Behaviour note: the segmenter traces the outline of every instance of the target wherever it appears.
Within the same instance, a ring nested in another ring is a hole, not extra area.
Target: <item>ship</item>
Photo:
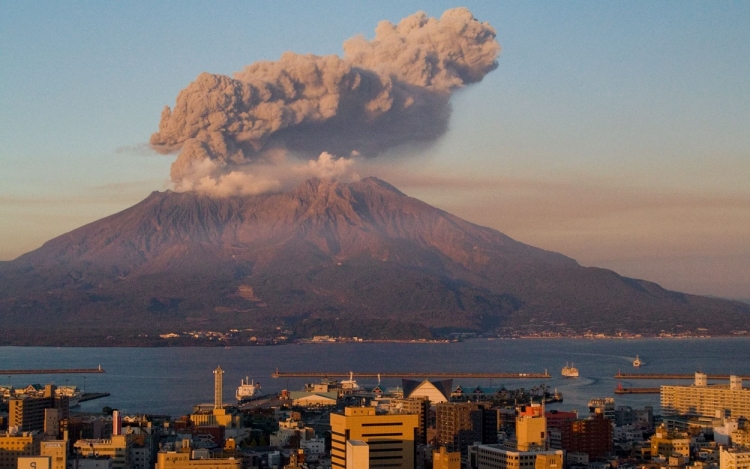
[[[633,362],[633,366],[635,367],[639,367],[643,364],[638,355],[636,355],[636,357],[634,361]]]
[[[255,382],[248,377],[246,377],[241,381],[241,385],[237,389],[236,394],[236,398],[238,402],[242,402],[251,400],[257,397],[256,394],[261,388],[260,384]]]
[[[341,387],[344,393],[350,393],[354,391],[359,390],[359,386],[356,382],[353,377],[353,372],[350,372],[350,376],[348,380],[342,380],[341,383]]]
[[[58,397],[64,396],[68,398],[69,402],[69,407],[74,407],[79,405],[82,397],[82,392],[75,386],[71,386],[66,385],[62,386],[57,386],[55,393]]]
[[[579,372],[577,368],[576,369],[574,365],[572,362],[569,366],[566,362],[566,365],[562,368],[562,372],[561,372],[563,377],[579,377]]]

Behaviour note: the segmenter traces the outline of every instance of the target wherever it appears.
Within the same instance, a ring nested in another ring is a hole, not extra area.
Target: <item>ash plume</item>
[[[451,111],[449,99],[454,90],[479,81],[496,67],[500,47],[495,38],[495,30],[488,24],[477,21],[466,7],[446,11],[438,20],[420,12],[403,19],[396,25],[386,21],[378,23],[373,40],[358,36],[344,42],[344,58],[334,55],[320,56],[287,52],[277,61],[257,61],[232,76],[203,73],[179,93],[174,108],[164,108],[158,130],[149,140],[153,148],[162,153],[180,152],[171,167],[171,177],[176,190],[197,190],[217,195],[248,194],[277,190],[292,180],[322,172],[330,177],[357,178],[349,159],[374,157],[393,147],[410,143],[430,143],[446,132]]]

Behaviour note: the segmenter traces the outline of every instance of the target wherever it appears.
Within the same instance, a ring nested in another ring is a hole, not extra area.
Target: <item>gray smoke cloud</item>
[[[352,157],[374,157],[391,148],[408,143],[430,143],[446,132],[451,111],[449,99],[454,90],[479,81],[497,66],[496,60],[500,50],[495,31],[489,24],[477,21],[467,8],[447,10],[438,20],[420,12],[403,19],[396,25],[386,21],[378,23],[373,41],[358,36],[345,41],[343,58],[333,55],[321,56],[286,53],[277,61],[260,61],[230,76],[203,73],[179,93],[174,108],[164,108],[158,130],[149,140],[153,148],[162,153],[180,152],[171,169],[171,177],[176,190],[198,190],[220,195],[263,192],[280,188],[289,174],[304,176],[322,175],[356,177],[348,159]]]

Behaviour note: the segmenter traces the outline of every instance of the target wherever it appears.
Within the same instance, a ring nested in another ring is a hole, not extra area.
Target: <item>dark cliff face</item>
[[[335,318],[380,324],[385,320],[422,330],[451,329],[488,330],[503,326],[605,331],[621,329],[642,332],[704,327],[717,333],[746,327],[750,308],[736,303],[669,292],[652,283],[624,278],[608,270],[582,267],[568,257],[522,244],[492,229],[477,226],[407,196],[380,179],[370,178],[350,184],[313,179],[286,193],[215,199],[193,193],[155,192],[135,206],[51,240],[38,249],[10,262],[0,263],[0,317],[9,324],[112,329],[148,327],[152,330],[168,330],[181,322],[195,328],[297,325],[303,330],[313,322],[319,330]]]

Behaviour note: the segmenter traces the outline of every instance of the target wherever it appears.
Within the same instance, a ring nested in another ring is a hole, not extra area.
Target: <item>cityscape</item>
[[[750,469],[750,2],[715,0],[597,2],[412,0],[284,2],[126,2],[26,0],[0,4],[0,469]]]
[[[83,393],[75,386],[37,385],[0,387],[4,402],[0,417],[0,469],[308,469],[393,467],[414,469],[569,468],[573,469],[648,468],[744,468],[750,459],[750,389],[743,387],[743,376],[712,376],[696,371],[691,384],[631,389],[621,392],[660,393],[660,413],[652,406],[637,407],[616,404],[617,397],[592,396],[585,411],[548,407],[552,403],[564,403],[564,395],[542,384],[531,388],[464,388],[452,379],[401,379],[401,386],[360,386],[351,372],[346,379],[323,378],[298,390],[283,389],[279,394],[267,394],[256,380],[246,377],[238,387],[225,390],[224,371],[219,365],[213,372],[213,403],[196,403],[190,413],[180,416],[128,413],[104,405],[101,412],[76,412],[80,402],[107,397],[108,393]],[[107,373],[102,366],[93,369],[57,370],[15,370],[20,374],[47,373]],[[561,373],[572,380],[579,377],[578,369],[567,363]],[[633,373],[635,377],[668,380],[669,375]],[[637,356],[632,365],[637,370],[645,363]],[[224,398],[233,389],[233,400]]]

